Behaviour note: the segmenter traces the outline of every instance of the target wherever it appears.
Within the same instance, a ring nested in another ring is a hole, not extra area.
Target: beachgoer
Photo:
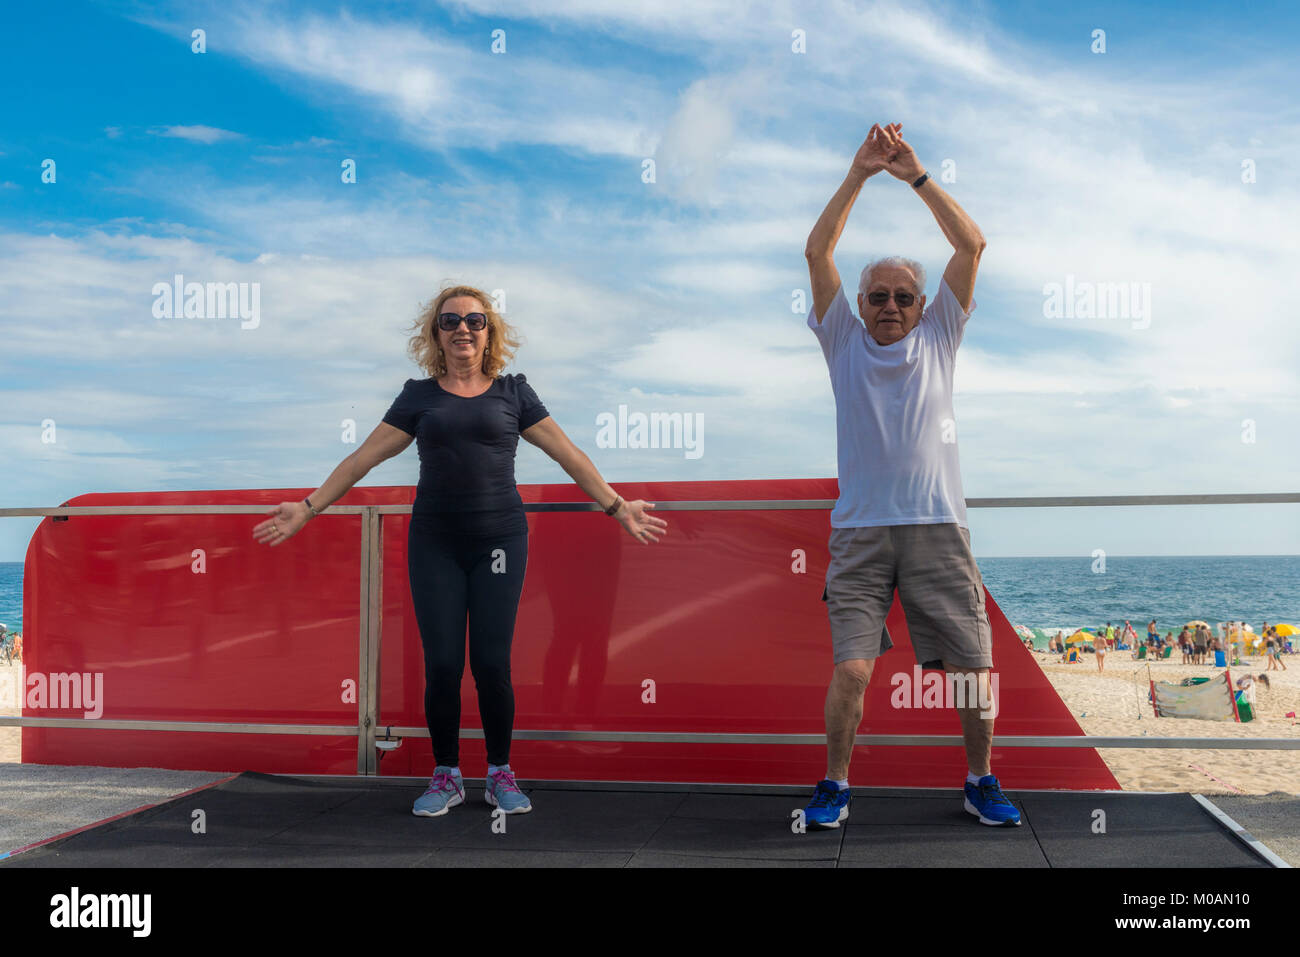
[[[1152,618],[1147,627],[1148,641],[1152,641],[1157,634],[1156,620]]]
[[[1103,671],[1105,656],[1107,652],[1108,639],[1099,635],[1094,641],[1093,645],[1093,649],[1096,655],[1099,673]]]
[[[1275,637],[1268,641],[1266,650],[1270,660],[1270,670],[1289,670],[1286,664],[1281,659],[1281,640]]]
[[[1243,692],[1242,697],[1251,707],[1254,710],[1256,703],[1255,681],[1248,675],[1238,678],[1235,684],[1239,690]]]
[[[804,814],[807,824],[835,827],[849,815],[848,771],[865,691],[876,659],[893,645],[884,623],[896,585],[904,605],[913,649],[921,666],[963,675],[979,684],[979,698],[985,701],[992,662],[991,633],[982,578],[972,555],[956,444],[914,424],[952,419],[951,387],[954,364],[974,302],[972,296],[984,239],[975,223],[924,169],[897,124],[873,125],[845,177],[810,233],[805,250],[814,304],[806,320],[823,350],[836,402],[839,496],[831,515],[830,560],[824,592],[831,631],[834,669],[825,707],[828,768]],[[880,258],[863,268],[854,304],[846,294],[832,256],[849,214],[867,179],[882,171],[908,184],[929,208],[954,249],[931,303],[926,306],[924,267],[903,257]],[[994,720],[978,707],[958,708],[968,763],[963,807],[987,825],[1020,825],[1020,813],[1004,795],[990,765]]]
[[[283,502],[253,531],[257,541],[275,546],[284,543],[381,463],[418,440],[420,477],[408,530],[408,575],[425,661],[425,709],[436,767],[429,788],[413,804],[414,815],[437,817],[466,799],[459,766],[460,691],[465,661],[467,618],[470,665],[475,680],[488,762],[485,801],[509,814],[531,811],[531,802],[518,786],[508,761],[516,706],[511,682],[510,651],[528,554],[528,525],[514,477],[515,455],[520,435],[550,456],[638,542],[649,544],[665,532],[668,523],[650,514],[651,503],[624,500],[603,479],[589,458],[568,439],[522,374],[502,375],[519,342],[485,293],[467,285],[443,289],[417,320],[408,350],[429,377],[410,379],[365,443],[342,462],[319,489],[300,502]]]

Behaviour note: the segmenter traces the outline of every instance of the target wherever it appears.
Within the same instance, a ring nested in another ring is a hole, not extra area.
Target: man
[[[854,158],[849,173],[811,230],[806,249],[814,303],[807,321],[822,346],[835,396],[840,495],[831,516],[830,559],[824,594],[831,626],[834,669],[825,704],[828,768],[804,814],[809,826],[835,827],[849,815],[848,767],[874,660],[893,646],[883,623],[898,587],[917,660],[924,667],[944,669],[966,695],[956,698],[968,765],[964,807],[987,825],[1020,825],[1020,816],[989,769],[993,728],[990,703],[991,635],[982,580],[970,548],[955,436],[951,393],[955,358],[973,302],[973,287],[985,240],[977,226],[925,171],[897,125],[873,126]],[[842,287],[832,253],[864,181],[882,170],[909,185],[929,208],[954,250],[932,304],[926,306],[924,270],[919,263],[896,256],[876,261],[863,269],[856,296],[856,315]]]

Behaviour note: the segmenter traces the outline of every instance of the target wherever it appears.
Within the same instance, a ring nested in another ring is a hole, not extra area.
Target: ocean
[[[1107,555],[1105,573],[1093,573],[1091,557],[987,558],[978,560],[986,587],[1012,624],[1043,628],[1047,632],[1114,623],[1118,632],[1126,618],[1144,639],[1148,622],[1154,618],[1160,635],[1172,631],[1176,637],[1184,623],[1201,618],[1213,627],[1220,621],[1245,620],[1259,633],[1263,622],[1300,624],[1300,556],[1209,556],[1151,557]]]
[[[1263,621],[1300,624],[1300,556],[1220,556],[1152,557],[1107,556],[1105,573],[1093,573],[1091,557],[984,558],[977,560],[986,585],[1012,624],[1022,624],[1049,630],[1094,626],[1112,621],[1118,629],[1127,618],[1144,637],[1148,620],[1155,618],[1161,634],[1178,631],[1189,620],[1202,619],[1210,623],[1243,619],[1259,631]],[[12,631],[22,631],[22,563],[0,563],[0,620]]]

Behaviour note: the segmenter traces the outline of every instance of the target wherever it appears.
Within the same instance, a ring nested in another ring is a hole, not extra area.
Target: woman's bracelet
[[[313,517],[319,515],[319,511],[313,506],[308,497],[304,499],[304,503],[306,504],[310,511]]]
[[[617,512],[623,503],[622,497],[616,493],[616,498],[612,504],[607,508],[605,510],[605,514],[609,516],[614,516]]]

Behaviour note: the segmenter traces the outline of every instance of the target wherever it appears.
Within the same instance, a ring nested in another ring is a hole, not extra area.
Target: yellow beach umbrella
[[[1275,626],[1275,630],[1277,635],[1285,637],[1296,634],[1300,631],[1294,626],[1286,623]]]
[[[1200,626],[1208,628],[1209,626],[1207,622],[1200,620],[1186,622],[1185,628],[1194,628]]]
[[[1081,629],[1068,636],[1065,640],[1067,644],[1076,643],[1093,643],[1097,637],[1090,632]]]

